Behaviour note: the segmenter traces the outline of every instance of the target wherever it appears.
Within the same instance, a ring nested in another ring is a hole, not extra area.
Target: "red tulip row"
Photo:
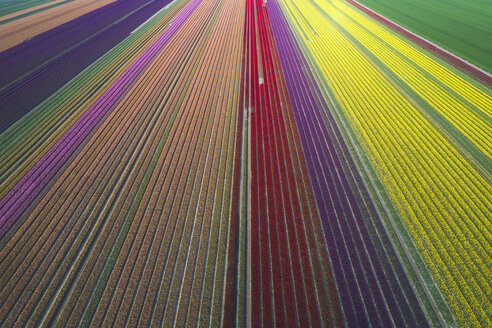
[[[314,326],[342,326],[339,306],[328,263],[320,226],[296,127],[267,12],[263,2],[256,0],[247,2],[247,43],[248,55],[246,84],[249,88],[249,99],[246,99],[245,106],[249,112],[251,140],[250,146],[251,156],[251,281],[251,326],[289,326],[297,322],[301,327]]]

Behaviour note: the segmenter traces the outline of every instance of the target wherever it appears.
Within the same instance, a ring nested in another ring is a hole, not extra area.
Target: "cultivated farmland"
[[[492,253],[492,124],[492,76],[450,53],[445,55],[418,35],[396,28],[390,16],[384,17],[351,0],[175,0],[102,1],[27,1],[0,7],[7,23],[24,31],[37,24],[48,24],[47,30],[18,45],[6,44],[0,61],[0,326],[64,326],[337,327],[484,327],[492,325],[491,279]],[[87,9],[67,10],[74,16],[60,22],[68,5]],[[15,32],[4,29],[4,38],[16,38]]]

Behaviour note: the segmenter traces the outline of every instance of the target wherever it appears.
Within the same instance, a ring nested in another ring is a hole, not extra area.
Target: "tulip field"
[[[491,327],[492,323],[492,81],[490,57],[477,50],[488,32],[481,26],[492,14],[480,0],[472,0],[465,6],[453,1],[436,14],[437,1],[404,1],[410,19],[389,2],[344,0],[28,0],[0,2],[0,327],[191,327]],[[458,20],[458,12],[465,12],[462,24],[478,31],[466,53],[461,52],[462,31],[439,30],[437,21],[413,30],[412,23],[437,14],[444,22]],[[419,8],[429,12],[418,18]]]

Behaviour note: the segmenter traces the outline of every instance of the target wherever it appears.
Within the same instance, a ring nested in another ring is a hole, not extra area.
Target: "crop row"
[[[283,75],[268,13],[262,1],[248,1],[247,6],[246,28],[249,69],[245,83],[249,86],[249,96],[245,101],[249,119],[251,139],[250,146],[251,183],[250,187],[251,207],[251,322],[252,326],[290,325],[296,321],[301,326],[342,326],[342,319],[330,268],[314,197],[311,188],[304,154],[294,118],[294,112]]]

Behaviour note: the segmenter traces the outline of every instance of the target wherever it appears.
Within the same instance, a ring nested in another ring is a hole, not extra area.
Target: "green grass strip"
[[[247,189],[248,177],[248,125],[248,115],[241,110],[240,113],[241,117],[238,119],[243,119],[242,140],[242,145],[240,183],[240,197],[239,234],[238,272],[237,293],[237,304],[236,327],[246,326],[246,291],[247,293],[246,281],[247,271],[246,264],[247,240],[247,197],[248,193]]]

